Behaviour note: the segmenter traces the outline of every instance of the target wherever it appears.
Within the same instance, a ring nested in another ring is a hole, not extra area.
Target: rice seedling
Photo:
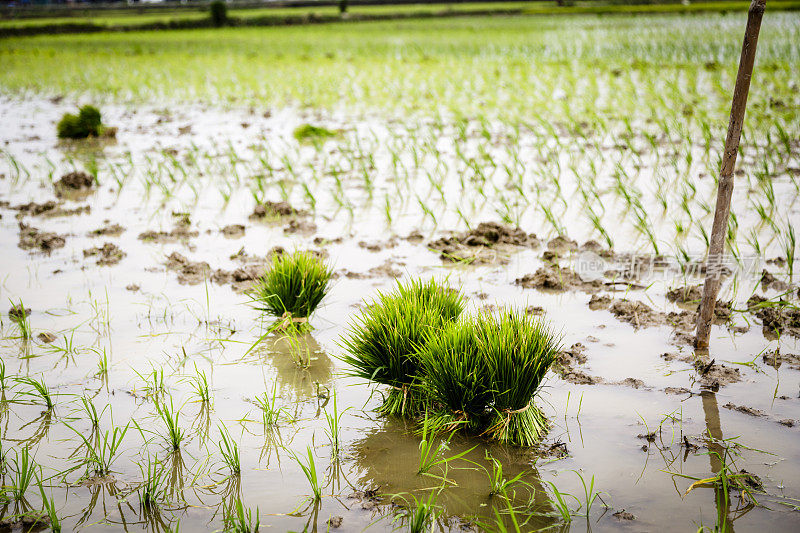
[[[257,506],[254,517],[252,510],[244,507],[241,497],[237,495],[235,500],[229,507],[223,499],[223,522],[225,525],[225,531],[231,531],[235,533],[258,533],[260,524],[259,510]]]
[[[199,402],[205,404],[209,404],[211,400],[211,389],[205,372],[197,368],[195,363],[195,375],[189,377],[188,381],[193,392]]]
[[[459,459],[463,457],[475,448],[474,447],[449,457],[444,457],[444,452],[450,449],[449,444],[452,433],[448,435],[447,439],[440,438],[435,426],[430,420],[426,414],[422,422],[422,437],[419,446],[419,458],[417,474],[429,476],[446,481],[446,477],[434,475],[430,472],[434,467],[439,466],[447,467],[451,461]]]
[[[489,454],[487,449],[485,457],[491,464],[492,470],[485,469],[490,482],[490,496],[494,496],[507,495],[508,490],[510,489],[522,479],[526,471],[522,471],[515,476],[506,479],[503,472],[503,466],[501,462]]]
[[[30,313],[30,310],[26,309],[21,300],[16,304],[11,300],[11,307],[8,313],[9,318],[16,327],[19,332],[19,337],[25,340],[31,339],[33,335],[30,323],[28,317]]]
[[[444,510],[437,502],[438,497],[442,490],[442,486],[441,488],[431,490],[427,498],[419,498],[415,495],[410,495],[413,503],[409,502],[403,495],[399,495],[406,501],[406,507],[397,515],[393,521],[400,521],[410,533],[426,533],[432,531],[437,519],[443,514]]]
[[[180,409],[175,410],[172,397],[169,395],[169,405],[167,406],[166,401],[162,400],[156,401],[155,406],[159,417],[166,427],[167,432],[165,438],[173,450],[179,450],[182,443],[185,437],[185,429],[181,427],[179,419],[180,415]]]
[[[796,247],[796,238],[794,228],[794,226],[789,222],[783,241],[783,245],[786,256],[788,275],[790,282],[793,278],[793,271]]]
[[[47,518],[50,530],[54,533],[60,533],[62,529],[61,523],[51,494],[49,498],[45,492],[42,482],[37,473],[36,475],[37,482],[42,501],[43,513]]]
[[[20,451],[15,451],[15,456],[13,460],[14,465],[12,469],[12,473],[9,477],[9,483],[3,487],[10,494],[12,499],[16,501],[24,501],[26,493],[34,478],[36,467],[35,461],[31,458],[30,453],[27,447],[23,447]]]
[[[41,399],[48,410],[53,410],[55,406],[54,396],[50,389],[45,383],[43,377],[37,380],[31,377],[24,377],[20,378],[14,378],[17,383],[30,386],[32,390],[28,391],[21,391],[20,394]]]
[[[416,279],[404,284],[399,282],[394,292],[379,295],[350,326],[349,334],[339,343],[349,354],[342,359],[352,367],[351,375],[392,387],[379,410],[385,414],[407,416],[423,411],[425,400],[419,386],[420,364],[416,353],[437,330],[460,315],[465,305],[464,297],[459,293],[439,284],[432,279],[426,282]]]
[[[8,377],[6,371],[6,366],[4,360],[0,357],[0,392],[4,392],[7,390],[8,386],[6,381]]]
[[[276,326],[285,329],[291,328],[302,329],[308,326],[308,319],[328,292],[332,269],[322,261],[309,252],[296,251],[290,254],[274,255],[272,265],[252,290],[250,295],[257,309],[280,319]]]
[[[312,493],[313,494],[309,497],[313,503],[321,501],[323,488],[320,482],[317,471],[315,460],[310,445],[307,448],[307,460],[299,456],[294,452],[290,452],[291,455],[300,467],[309,483]]]
[[[142,480],[137,489],[139,493],[141,506],[147,509],[156,509],[167,500],[168,490],[167,485],[167,481],[168,472],[162,463],[155,457],[148,455],[146,468],[142,463],[138,463],[142,476]]]
[[[151,362],[151,371],[146,374],[142,374],[134,369],[134,373],[144,382],[143,388],[147,396],[152,398],[157,401],[159,397],[166,393],[166,388],[163,368],[156,368]]]
[[[341,412],[338,411],[336,391],[334,389],[332,396],[332,400],[333,408],[331,413],[326,409],[324,412],[326,418],[327,426],[325,430],[330,442],[332,457],[339,458],[341,453],[340,432],[340,423],[342,417],[349,407]]]
[[[82,407],[87,419],[91,424],[92,428],[99,428],[100,419],[100,415],[97,410],[94,404],[90,398],[81,396],[83,397],[80,398]]]
[[[254,402],[261,410],[264,429],[269,429],[277,426],[282,415],[284,408],[277,405],[277,380],[273,383],[273,388],[271,396],[265,391],[259,396],[255,397]]]
[[[65,423],[81,439],[87,450],[86,466],[92,469],[93,473],[100,476],[107,476],[111,471],[112,465],[119,456],[120,447],[130,426],[130,423],[122,427],[115,426],[101,434],[98,432],[98,438],[91,440],[70,425]]]
[[[232,475],[238,476],[241,472],[241,463],[238,444],[233,440],[228,431],[224,426],[218,426],[218,430],[220,435],[220,441],[217,443],[224,462],[229,469]]]

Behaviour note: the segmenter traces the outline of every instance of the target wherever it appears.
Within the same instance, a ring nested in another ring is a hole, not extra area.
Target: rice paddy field
[[[747,13],[679,15],[531,15],[340,23],[311,26],[34,36],[0,40],[0,301],[0,531],[34,528],[103,531],[797,531],[800,525],[800,315],[795,257],[800,195],[800,12],[769,11],[764,16],[737,167],[720,296],[708,355],[694,353],[692,343],[725,135]],[[87,140],[58,139],[58,122],[88,103],[101,110],[103,125]],[[406,370],[379,363],[404,341]],[[540,364],[524,384],[528,353]]]

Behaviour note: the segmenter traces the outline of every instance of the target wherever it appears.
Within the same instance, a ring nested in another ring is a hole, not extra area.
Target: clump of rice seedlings
[[[21,391],[20,394],[40,398],[44,403],[48,410],[53,410],[55,406],[53,395],[48,387],[42,377],[38,380],[31,377],[24,377],[22,378],[15,378],[15,381],[21,384],[27,385],[31,387],[32,391]]]
[[[217,443],[224,462],[229,469],[232,475],[238,476],[241,472],[241,465],[238,445],[232,438],[226,428],[222,426],[218,426],[221,440]]]
[[[337,132],[323,127],[310,124],[304,124],[297,127],[293,132],[293,136],[298,142],[311,141],[316,141],[327,138],[336,136]]]
[[[329,291],[329,284],[333,270],[323,261],[314,256],[311,252],[296,251],[296,253],[275,255],[271,266],[250,293],[257,309],[280,319],[276,326],[285,329],[291,328],[302,329],[307,326],[309,318]]]
[[[173,450],[178,450],[185,437],[185,430],[180,425],[179,419],[180,413],[180,409],[175,410],[172,398],[170,395],[168,407],[165,401],[157,401],[155,404],[158,415],[166,427],[167,431],[165,437],[167,441],[171,446]]]
[[[64,139],[80,139],[100,136],[104,131],[101,118],[101,113],[96,107],[89,105],[85,105],[79,109],[79,113],[77,115],[69,113],[64,114],[57,126],[57,133],[59,138]]]
[[[394,292],[379,295],[351,325],[349,334],[340,345],[350,353],[342,359],[352,367],[351,375],[392,387],[379,410],[388,415],[410,416],[424,411],[425,396],[419,387],[421,366],[416,352],[439,330],[446,324],[456,319],[464,309],[466,299],[459,293],[439,284],[433,279],[426,282],[418,279],[404,284],[399,283]]]
[[[485,355],[492,384],[493,404],[493,421],[485,434],[497,440],[519,446],[531,446],[537,443],[547,430],[548,424],[544,414],[533,402],[539,390],[546,373],[554,361],[559,349],[559,340],[542,321],[523,312],[505,309],[499,316],[484,315],[476,321],[479,342]]]

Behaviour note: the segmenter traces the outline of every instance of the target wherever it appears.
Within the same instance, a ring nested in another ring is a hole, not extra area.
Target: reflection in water
[[[360,488],[378,490],[381,494],[393,496],[394,503],[426,499],[445,482],[449,485],[446,491],[442,491],[436,502],[443,510],[440,521],[449,522],[456,517],[473,517],[479,522],[494,522],[495,509],[503,516],[507,527],[513,527],[507,513],[508,505],[504,498],[491,493],[492,463],[486,457],[487,453],[502,462],[504,479],[510,479],[522,472],[524,482],[513,485],[508,491],[511,502],[518,514],[517,519],[525,522],[524,530],[536,530],[555,526],[558,522],[553,516],[554,509],[536,469],[534,452],[529,449],[492,444],[458,435],[453,437],[444,456],[453,456],[472,448],[463,458],[430,473],[440,478],[418,474],[420,437],[413,434],[406,422],[399,420],[387,420],[382,427],[371,432],[353,444],[350,452],[355,461],[355,472],[353,477]]]
[[[323,351],[315,339],[309,333],[293,336],[278,334],[272,335],[265,340],[262,348],[259,352],[259,357],[262,362],[268,363],[275,369],[281,395],[289,395],[296,400],[303,400],[312,399],[327,395],[331,387],[335,367],[329,356]]]

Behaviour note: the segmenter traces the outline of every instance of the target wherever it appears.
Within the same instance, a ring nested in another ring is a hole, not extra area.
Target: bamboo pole
[[[697,324],[695,347],[701,350],[708,350],[711,324],[721,283],[725,238],[730,212],[730,205],[734,183],[733,177],[746,107],[761,22],[766,5],[766,0],[752,0],[748,13],[747,23],[733,96],[729,123],[719,178],[715,213],[706,265],[706,276]]]

